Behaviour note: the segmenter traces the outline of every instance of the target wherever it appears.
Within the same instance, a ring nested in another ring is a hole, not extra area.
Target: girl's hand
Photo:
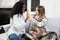
[[[31,27],[32,31],[31,34],[33,35],[37,35],[35,36],[39,35],[40,31],[39,28],[38,28],[34,26],[35,27]],[[33,31],[34,30],[36,31]]]

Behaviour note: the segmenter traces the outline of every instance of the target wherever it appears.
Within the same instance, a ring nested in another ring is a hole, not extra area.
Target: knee
[[[23,35],[19,34],[18,39],[21,40],[22,40],[22,36]]]
[[[9,37],[9,39],[16,39],[17,37],[17,35],[15,34],[10,34]]]

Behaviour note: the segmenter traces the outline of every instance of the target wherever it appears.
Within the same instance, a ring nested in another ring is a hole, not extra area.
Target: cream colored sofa
[[[0,26],[1,27],[3,27],[5,31],[5,33],[0,34],[0,40],[9,40],[8,37],[8,29],[10,28],[10,24],[6,24],[8,25],[4,25]]]

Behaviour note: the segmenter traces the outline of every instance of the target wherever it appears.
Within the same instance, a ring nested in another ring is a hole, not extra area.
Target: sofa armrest
[[[6,24],[8,25],[3,25],[3,27],[6,33],[9,29],[10,27],[10,24]]]
[[[8,38],[8,34],[7,36],[8,32],[0,34],[0,40],[7,40]]]

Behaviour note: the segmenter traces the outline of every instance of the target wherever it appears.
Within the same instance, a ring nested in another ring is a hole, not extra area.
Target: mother
[[[26,7],[25,9],[25,4],[22,2],[20,1],[16,3],[13,8],[11,12],[11,19],[12,23],[11,21],[11,26],[8,32],[9,39],[12,40],[22,40],[21,36],[24,32],[25,34],[25,24],[28,18],[28,12],[26,15],[25,11]]]

